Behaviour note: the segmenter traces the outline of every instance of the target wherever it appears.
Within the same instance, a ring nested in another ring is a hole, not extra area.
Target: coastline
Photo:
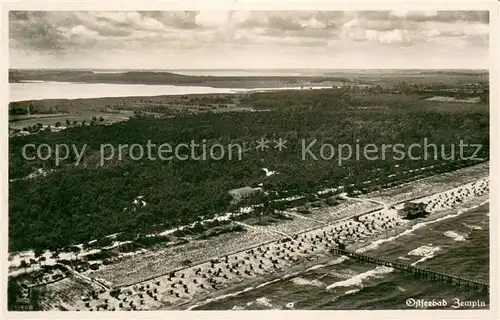
[[[161,309],[179,309],[192,310],[203,306],[212,302],[239,295],[246,292],[260,288],[272,283],[297,277],[304,273],[313,269],[325,266],[339,264],[349,259],[343,256],[337,256],[327,253],[312,260],[306,259],[299,264],[288,268],[278,273],[265,275],[258,279],[242,281],[225,289],[217,290],[217,295],[213,295],[208,294],[204,296],[195,297],[191,300],[178,305],[172,305]],[[400,237],[408,234],[422,227],[436,223],[445,220],[458,217],[463,214],[483,206],[490,203],[489,195],[484,195],[469,202],[467,208],[457,208],[447,210],[433,214],[431,218],[416,221],[410,226],[402,226],[382,236],[374,236],[368,239],[363,243],[352,244],[346,248],[352,251],[365,252],[375,250],[383,243],[394,241]]]
[[[175,256],[157,256],[165,269],[162,275],[153,275],[147,278],[143,277],[131,284],[122,284],[111,288],[119,288],[119,294],[116,298],[111,296],[109,291],[104,290],[90,305],[79,299],[83,292],[65,300],[64,308],[70,310],[81,310],[97,308],[105,304],[112,310],[194,309],[208,303],[262,287],[274,282],[295,277],[309,270],[331,264],[342,263],[345,258],[339,257],[332,259],[329,249],[338,241],[345,243],[348,249],[362,252],[376,249],[380,244],[394,240],[423,226],[460,215],[488,201],[489,194],[487,165],[482,164],[475,168],[465,168],[443,176],[430,178],[438,181],[456,176],[456,183],[445,184],[453,188],[432,188],[433,183],[429,183],[429,179],[424,179],[408,184],[412,186],[424,184],[431,188],[416,191],[422,201],[431,202],[442,197],[449,199],[435,209],[427,218],[409,221],[400,219],[395,205],[401,207],[404,201],[396,201],[399,205],[380,203],[379,208],[374,208],[371,198],[376,199],[376,194],[368,194],[356,201],[347,202],[342,208],[332,207],[329,213],[335,220],[293,233],[293,240],[269,231],[275,225],[241,233],[255,242],[252,246],[245,246],[247,240],[230,242],[236,250],[232,251],[225,245],[216,259],[195,241],[189,242],[189,247],[198,249],[191,254],[201,254],[202,261],[170,272],[165,267],[166,260]],[[121,266],[111,265],[105,270],[99,270],[100,274],[111,274],[115,277],[114,271],[129,271],[132,275],[140,275],[141,269],[131,270],[125,265],[136,266],[142,263],[144,267],[151,266],[141,254],[127,260],[127,264]],[[455,192],[461,195],[463,202],[455,202],[446,195]],[[290,223],[302,223],[306,220],[299,218],[282,222],[283,226]],[[54,283],[49,286],[57,296],[61,284]],[[465,178],[470,183],[465,183],[461,178],[464,172],[473,172]],[[261,242],[255,237],[260,236],[273,238]],[[220,239],[212,239],[207,245],[221,243]],[[185,252],[181,256],[186,258],[186,248],[177,248],[174,250]],[[397,192],[398,186],[387,192]],[[235,238],[234,234],[227,234],[227,238]],[[219,252],[217,248],[210,248],[214,253]],[[58,310],[57,305],[52,305],[52,310]],[[71,287],[71,278],[65,283]],[[409,198],[415,199],[413,192]],[[341,217],[338,212],[345,212]],[[435,193],[429,196],[430,190]],[[291,230],[297,230],[295,225]]]

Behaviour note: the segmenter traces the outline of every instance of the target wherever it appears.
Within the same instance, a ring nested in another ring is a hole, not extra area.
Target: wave
[[[247,303],[247,306],[251,306],[255,304],[259,306],[261,306],[269,308],[273,308],[273,306],[270,302],[270,299],[266,297],[260,297],[262,298],[258,298],[254,301]]]
[[[328,266],[323,264],[319,264],[317,265],[316,265],[305,270],[307,273],[307,271],[311,271],[324,267]]]
[[[326,287],[327,291],[334,288],[341,287],[362,286],[363,280],[367,280],[367,279],[375,277],[379,277],[382,275],[392,272],[395,269],[388,267],[383,266],[379,266],[374,269],[365,272],[343,281],[336,282]]]
[[[245,289],[237,292],[231,293],[224,295],[218,296],[214,298],[210,298],[194,305],[189,307],[187,310],[192,310],[199,307],[203,306],[212,302],[223,300],[227,298],[234,297],[246,292],[253,290],[258,289],[273,283],[280,281],[285,280],[299,276],[299,275],[308,271],[318,269],[327,265],[319,264],[302,271],[300,271],[293,273],[282,276],[284,277],[274,279],[270,281],[262,283],[257,286],[253,287],[253,286],[245,288]],[[343,256],[331,261],[327,264],[328,266],[332,265],[339,264],[349,259],[348,257]]]
[[[236,305],[230,310],[245,310],[245,308],[237,305]]]
[[[422,258],[412,263],[411,265],[415,265],[425,261],[434,257],[435,257],[436,252],[440,251],[441,249],[440,247],[436,246],[434,247],[430,245],[426,245],[419,247],[409,252],[408,255],[417,256],[421,256]]]
[[[455,241],[461,242],[466,240],[466,237],[454,231],[447,231],[443,233],[445,236],[451,238]]]
[[[327,274],[324,276],[330,275],[328,276],[333,276],[337,278],[344,279],[348,279],[358,274],[354,271],[350,269],[345,269],[340,272],[332,271],[331,271]]]
[[[205,305],[209,303],[225,299],[230,297],[234,297],[238,295],[255,289],[254,287],[248,287],[243,290],[234,293],[230,293],[225,295],[218,296],[214,298],[210,298],[194,305],[193,305],[186,309],[188,310],[192,310],[195,308],[197,308]]]
[[[270,281],[262,283],[255,287],[255,289],[261,288],[268,285],[290,277],[291,275],[287,276],[285,276],[281,278],[274,279]]]
[[[483,206],[484,205],[490,202],[488,201],[490,200],[486,200],[484,201],[479,204],[469,208],[465,209],[466,210],[471,210],[476,209]],[[489,214],[490,213],[486,214],[489,215]]]
[[[342,256],[337,259],[333,260],[328,263],[328,266],[339,264],[348,260],[349,260],[349,257],[345,256]]]
[[[473,225],[469,225],[465,223],[462,223],[462,225],[472,230],[482,230],[482,227]]]
[[[301,277],[297,277],[290,280],[290,281],[297,285],[306,285],[320,287],[324,286],[326,285],[322,282],[316,279],[317,280],[308,280]]]
[[[292,301],[294,302],[290,302],[285,305],[285,308],[288,309],[294,309],[295,307],[295,305],[297,301]]]
[[[188,308],[190,310],[207,304],[216,301],[222,300],[230,297],[234,297],[246,292],[264,287],[272,283],[291,278],[297,279],[292,281],[298,285],[318,285],[323,282],[316,280],[310,281],[305,279],[296,277],[305,272],[315,270],[327,266],[339,264],[350,258],[343,256],[331,261],[325,265],[319,264],[311,267],[305,270],[284,276],[261,284],[255,287],[249,287],[244,290],[208,299]],[[374,269],[357,275],[329,272],[329,274],[340,278],[345,278],[346,280],[336,282],[330,285],[326,286],[327,290],[338,287],[362,286],[363,280],[392,272],[395,269],[381,266]],[[435,220],[419,223],[413,226],[409,229],[395,236],[385,239],[378,240],[366,247],[358,249],[357,252],[362,252],[378,248],[383,243],[392,241],[415,230],[434,223],[451,218],[456,217],[466,212],[477,208],[489,202],[489,199],[480,204],[469,208],[464,208],[457,211],[457,213],[444,216]],[[434,257],[435,253],[439,247],[434,247],[434,251],[425,254],[421,254],[422,258],[412,264],[417,264]],[[417,247],[411,255],[418,255]],[[406,257],[399,257],[399,259],[408,260]],[[336,299],[335,297],[332,301]],[[476,226],[474,227],[481,228]]]
[[[344,293],[346,294],[343,295],[349,295],[354,294],[360,291],[360,289],[353,289],[351,290],[350,290]]]
[[[452,218],[457,217],[467,212],[478,208],[489,202],[489,199],[479,204],[468,208],[464,208],[460,209],[454,214],[450,214],[431,221],[424,222],[418,223],[413,226],[409,229],[402,232],[397,235],[384,239],[380,239],[375,241],[371,244],[365,247],[360,248],[355,251],[358,253],[362,253],[371,250],[377,249],[380,245],[384,243],[393,241],[402,236],[407,235],[411,233],[416,230],[426,226],[432,224],[448,219]]]

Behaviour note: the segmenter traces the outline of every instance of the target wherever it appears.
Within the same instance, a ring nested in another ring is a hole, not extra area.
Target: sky
[[[488,69],[489,16],[487,11],[244,11],[144,11],[86,12],[54,11],[10,11],[9,16],[9,51],[11,68],[87,68],[112,69],[360,69]]]

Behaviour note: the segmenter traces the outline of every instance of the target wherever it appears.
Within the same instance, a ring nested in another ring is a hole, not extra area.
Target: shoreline
[[[294,278],[315,268],[340,264],[348,259],[347,257],[334,255],[327,253],[313,261],[307,258],[301,263],[286,269],[276,274],[270,274],[263,276],[259,279],[245,281],[217,291],[218,295],[214,296],[208,295],[194,298],[188,302],[172,307],[180,307],[184,310],[192,310],[198,308],[215,301],[223,300],[229,297],[237,296],[243,293],[260,288],[272,283]],[[384,237],[376,236],[366,239],[364,243],[360,243],[347,246],[348,250],[359,252],[367,252],[378,249],[379,245],[396,240],[400,237],[409,234],[422,227],[460,216],[485,205],[490,203],[489,194],[487,200],[481,199],[485,196],[479,197],[469,202],[475,204],[466,208],[456,208],[447,210],[434,214],[433,219],[420,220],[408,228],[408,226],[403,226],[387,234]],[[161,310],[170,308],[159,308]],[[481,202],[478,204],[474,203]]]
[[[299,263],[295,265],[287,267],[279,273],[264,275],[258,279],[251,279],[241,281],[236,284],[231,283],[230,287],[217,290],[215,295],[209,294],[191,298],[188,302],[184,302],[180,304],[169,305],[162,307],[167,309],[181,307],[196,308],[201,301],[213,301],[225,298],[223,297],[234,295],[236,290],[244,288],[240,293],[253,289],[256,284],[266,282],[271,281],[277,281],[295,276],[318,264],[324,264],[331,260],[331,256],[328,252],[317,258],[313,262],[306,258]],[[447,219],[458,216],[488,202],[489,193],[472,199],[465,203],[472,204],[472,207],[466,207],[466,209],[456,208],[451,208],[447,210],[443,210],[432,214],[432,217],[420,220],[415,220],[407,224],[403,224],[394,230],[388,232],[383,235],[378,234],[365,239],[362,244],[358,243],[347,247],[352,250],[359,250],[365,248],[365,251],[376,249],[382,243],[392,241],[421,227]],[[429,197],[427,195],[421,198],[424,199]],[[475,204],[479,200],[482,204]],[[258,284],[255,288],[259,288]]]
[[[211,254],[202,248],[199,254],[207,253],[203,262],[192,265],[161,275],[154,275],[148,278],[111,287],[120,289],[117,297],[111,296],[109,291],[104,290],[91,303],[80,300],[81,292],[76,294],[64,304],[66,309],[77,310],[99,308],[106,304],[105,310],[121,310],[192,309],[213,301],[258,288],[274,282],[295,277],[308,270],[330,264],[341,263],[343,257],[333,260],[328,250],[339,242],[344,242],[349,250],[374,250],[382,243],[394,240],[423,226],[456,216],[470,210],[470,203],[477,206],[480,199],[483,203],[488,202],[489,192],[489,180],[485,165],[472,169],[472,177],[466,175],[467,183],[462,179],[463,170],[453,173],[454,181],[452,188],[433,187],[433,181],[424,182],[427,187],[425,192],[417,189],[418,198],[434,208],[429,217],[410,221],[401,219],[393,206],[382,202],[379,208],[366,207],[366,203],[374,201],[370,197],[376,199],[376,194],[369,194],[355,202],[340,209],[334,206],[327,214],[337,218],[325,224],[297,232],[289,233],[293,239],[280,237],[265,230],[252,230],[248,237],[261,236],[275,238],[246,247],[246,239],[233,240],[232,247],[237,248],[236,253],[225,250],[215,258],[209,259]],[[140,259],[146,265],[150,265],[144,257],[138,256],[134,259],[129,260],[129,264]],[[436,207],[432,201],[448,199]],[[173,257],[159,255],[156,260],[168,259]],[[455,198],[448,197],[454,193],[461,199],[458,203]],[[57,294],[59,285],[50,285]],[[436,180],[449,179],[450,175],[440,178],[432,177]],[[190,247],[196,248],[201,245],[193,242]],[[131,275],[143,269],[133,268]],[[464,211],[459,208],[465,204],[468,206]],[[111,275],[113,268],[104,271]],[[398,190],[396,188],[386,191],[390,193]],[[52,305],[52,309],[58,309],[57,305]],[[128,266],[123,265],[114,268],[123,268]],[[284,225],[294,222],[284,221]],[[360,213],[359,208],[367,209]],[[217,238],[215,243],[223,241]],[[434,189],[433,195],[428,191]],[[298,217],[299,226],[302,219]],[[395,201],[400,204],[406,201]],[[190,257],[183,254],[184,259]]]
[[[79,82],[57,81],[44,81],[38,82],[30,81],[10,83],[8,85],[64,85],[68,84],[89,86],[96,85],[100,86],[107,85],[125,86],[130,87],[153,89],[163,88],[167,91],[170,89],[173,92],[150,92],[113,95],[104,96],[100,94],[95,96],[58,97],[22,98],[14,98],[8,102],[12,104],[32,102],[57,101],[70,101],[87,100],[110,99],[165,98],[184,96],[225,95],[237,95],[264,92],[271,92],[291,90],[298,91],[320,90],[338,88],[335,82],[329,81],[314,83],[305,82],[289,83],[269,83],[265,81],[254,81],[237,85],[231,82],[203,83],[186,84],[164,83],[138,83],[116,82]]]

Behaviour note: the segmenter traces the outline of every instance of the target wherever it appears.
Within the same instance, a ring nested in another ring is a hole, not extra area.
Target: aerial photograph
[[[297,11],[12,11],[8,11],[8,178],[8,274],[6,304],[9,311],[74,311],[243,310],[490,310],[490,11]]]

